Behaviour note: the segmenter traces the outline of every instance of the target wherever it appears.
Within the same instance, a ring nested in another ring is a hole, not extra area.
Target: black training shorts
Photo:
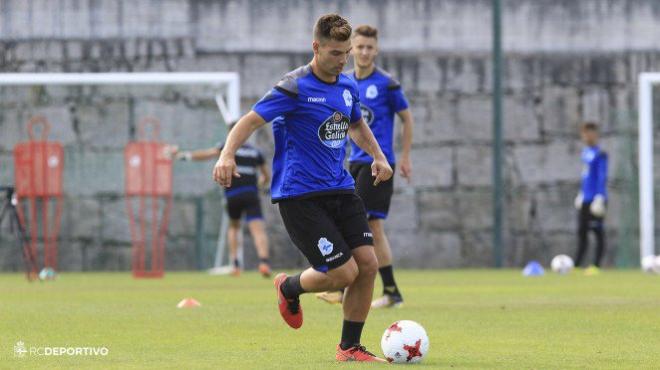
[[[287,231],[293,242],[306,257],[314,269],[323,272],[333,269],[342,265],[351,258],[351,250],[364,245],[373,245],[373,237],[368,225],[365,210],[361,199],[354,194],[330,194],[301,199],[291,199],[278,201],[279,209]]]
[[[393,183],[394,175],[388,180],[380,183],[376,186],[372,185],[375,179],[371,173],[371,165],[364,163],[351,163],[349,167],[350,172],[355,181],[356,193],[363,201],[367,214],[369,220],[376,219],[386,219],[388,214],[393,193]]]
[[[245,192],[227,198],[227,209],[230,219],[235,220],[239,220],[244,213],[246,222],[256,219],[263,219],[258,193],[254,192]]]

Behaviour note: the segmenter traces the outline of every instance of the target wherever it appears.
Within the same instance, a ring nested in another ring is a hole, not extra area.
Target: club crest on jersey
[[[352,95],[348,89],[344,89],[343,93],[342,95],[346,106],[348,107],[352,107],[353,103]]]
[[[372,110],[367,106],[363,104],[360,104],[361,113],[363,118],[368,125],[371,125],[374,119],[374,114]]]
[[[376,86],[372,84],[367,87],[365,94],[366,98],[373,99],[377,97],[378,95],[378,90]]]
[[[317,245],[320,251],[323,256],[326,256],[332,253],[333,249],[333,243],[328,240],[327,238],[323,237],[321,238],[320,238]]]
[[[326,146],[332,148],[339,148],[343,146],[345,142],[350,122],[349,118],[341,113],[336,111],[319,126],[318,132],[318,136],[321,142]]]

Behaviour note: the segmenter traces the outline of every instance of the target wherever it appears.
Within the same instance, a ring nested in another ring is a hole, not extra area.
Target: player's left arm
[[[258,154],[256,160],[256,166],[259,170],[258,181],[258,186],[262,189],[267,189],[270,179],[270,172],[267,166],[266,167],[265,159],[262,153],[258,149]]]
[[[603,217],[606,212],[606,193],[608,170],[608,158],[606,153],[601,153],[597,159],[596,182],[596,194],[590,206],[590,210],[593,215],[599,217]]]
[[[374,160],[371,167],[372,169],[372,174],[375,178],[374,182],[374,186],[378,185],[380,182],[389,180],[393,173],[392,169],[373,134],[371,130],[362,117],[358,121],[351,124],[348,131],[350,137],[359,147],[370,155]]]
[[[606,193],[607,182],[608,172],[608,158],[607,153],[602,153],[600,158],[598,162],[597,179],[597,194],[604,197]]]
[[[413,130],[414,122],[412,114],[410,110],[407,108],[396,113],[402,121],[402,151],[399,160],[399,165],[401,176],[405,178],[410,183],[412,176],[412,166],[410,157],[410,153],[413,139]]]
[[[262,163],[259,167],[260,174],[259,181],[259,186],[263,189],[267,189],[271,178],[270,171],[267,165]]]
[[[175,158],[179,160],[186,161],[200,161],[212,159],[217,159],[220,154],[220,148],[212,148],[202,149],[190,151],[177,151],[175,154]]]
[[[399,165],[401,176],[406,179],[408,183],[410,183],[412,174],[412,167],[410,158],[410,154],[413,137],[413,119],[412,114],[409,109],[409,104],[406,98],[401,85],[397,79],[390,78],[388,85],[388,102],[392,110],[397,113],[403,123],[402,132],[402,151],[399,160]]]

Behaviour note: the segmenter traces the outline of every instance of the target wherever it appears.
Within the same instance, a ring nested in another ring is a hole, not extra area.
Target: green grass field
[[[238,278],[192,273],[168,273],[163,280],[135,280],[127,273],[62,273],[57,281],[28,283],[18,274],[0,274],[0,368],[15,369],[55,368],[262,369],[283,369],[368,368],[396,365],[334,363],[335,346],[339,339],[342,318],[340,307],[325,304],[309,294],[301,298],[306,322],[300,330],[289,329],[278,316],[272,282],[249,272]],[[471,270],[429,271],[399,271],[397,277],[406,299],[404,308],[372,311],[363,335],[363,343],[375,353],[380,353],[380,338],[385,328],[396,319],[410,319],[420,322],[427,330],[431,344],[429,355],[418,368],[482,369],[487,368],[519,369],[660,368],[660,276],[645,275],[637,271],[606,271],[599,276],[587,277],[578,274],[524,278],[517,271]],[[14,357],[14,347],[19,340],[27,347],[108,347],[108,356],[36,356]],[[185,297],[195,297],[204,306],[194,309],[176,309],[176,303]]]

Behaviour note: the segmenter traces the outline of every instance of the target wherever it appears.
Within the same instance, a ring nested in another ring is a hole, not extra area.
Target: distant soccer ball
[[[643,257],[641,263],[642,270],[647,273],[653,273],[655,272],[656,264],[656,257],[651,255],[650,255]]]
[[[56,276],[55,270],[49,267],[45,267],[40,271],[39,275],[39,279],[43,281],[48,280],[54,280]]]
[[[656,274],[660,274],[660,254],[659,256],[655,256],[654,259],[653,270]]]
[[[561,254],[554,257],[551,262],[551,269],[555,272],[561,274],[566,274],[570,272],[574,267],[574,263],[571,257],[564,254]]]
[[[422,326],[414,321],[406,320],[401,320],[395,322],[386,329],[381,340],[381,347],[384,355],[388,362],[401,363],[418,363],[427,355],[429,347],[429,340],[426,332]]]

